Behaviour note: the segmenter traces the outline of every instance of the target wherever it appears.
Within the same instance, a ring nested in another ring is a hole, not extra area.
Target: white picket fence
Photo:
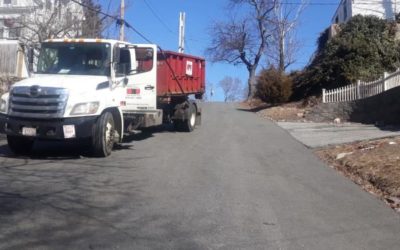
[[[365,82],[359,81],[355,84],[348,85],[343,87],[330,90],[323,89],[322,92],[323,103],[340,102],[352,101],[368,97],[379,94],[385,91],[395,87],[400,86],[400,69],[395,72],[390,74],[385,72],[383,76],[377,80],[369,82]]]

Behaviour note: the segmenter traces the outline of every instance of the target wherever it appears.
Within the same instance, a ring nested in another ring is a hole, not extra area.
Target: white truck
[[[165,123],[173,123],[176,129],[190,132],[201,120],[201,109],[196,99],[201,99],[205,89],[205,62],[203,58],[167,51],[162,51],[154,44],[132,44],[116,40],[96,39],[51,39],[41,44],[36,71],[28,78],[14,84],[8,93],[1,96],[0,105],[0,133],[6,133],[9,147],[15,154],[26,154],[30,152],[35,140],[60,140],[85,139],[89,141],[94,155],[104,157],[110,154],[115,143],[121,142],[124,135],[141,128],[155,126]],[[29,56],[29,62],[33,64],[33,56]]]

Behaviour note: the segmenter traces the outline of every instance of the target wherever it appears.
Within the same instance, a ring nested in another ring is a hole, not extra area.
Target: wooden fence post
[[[387,86],[387,82],[386,78],[387,78],[389,74],[386,72],[384,72],[383,75],[383,91],[386,91],[388,89]]]
[[[357,95],[356,99],[360,99],[361,97],[360,89],[361,81],[359,80],[357,80],[357,88],[356,92],[357,90],[357,94],[356,97]]]
[[[322,92],[322,98],[324,100],[322,100],[324,104],[326,102],[326,98],[325,95],[326,91],[323,87]]]

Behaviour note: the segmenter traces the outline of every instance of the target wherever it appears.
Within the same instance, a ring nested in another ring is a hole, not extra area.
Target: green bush
[[[257,81],[256,90],[256,94],[262,101],[273,104],[282,103],[288,101],[292,93],[292,83],[291,78],[282,73],[275,69],[276,68],[270,67],[272,68],[262,70],[259,75]]]
[[[382,76],[384,71],[391,72],[400,66],[400,49],[399,42],[395,40],[393,29],[393,24],[373,16],[355,16],[350,21],[345,24],[341,25],[339,34],[326,42],[326,32],[323,32],[318,40],[319,47],[312,61],[301,74],[298,74],[294,80],[294,96],[300,99],[312,95],[320,95],[322,88],[331,89],[354,83],[358,80],[369,81],[374,80]]]

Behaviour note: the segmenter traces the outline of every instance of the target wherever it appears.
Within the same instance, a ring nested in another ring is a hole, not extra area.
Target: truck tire
[[[114,121],[113,116],[110,112],[104,112],[98,119],[94,127],[94,131],[92,141],[92,151],[94,156],[101,157],[105,157],[111,154],[115,141],[114,139],[115,135],[115,125]]]
[[[24,155],[29,154],[33,147],[34,141],[33,139],[25,137],[17,136],[7,135],[7,139],[8,145],[12,152],[16,154]]]
[[[195,105],[191,103],[189,105],[189,112],[188,119],[182,120],[175,120],[174,122],[174,126],[175,130],[185,132],[192,132],[194,129],[196,125],[196,115],[197,111]]]
[[[173,126],[175,131],[181,132],[183,130],[182,126],[183,128],[183,125],[184,121],[180,120],[173,120]]]

